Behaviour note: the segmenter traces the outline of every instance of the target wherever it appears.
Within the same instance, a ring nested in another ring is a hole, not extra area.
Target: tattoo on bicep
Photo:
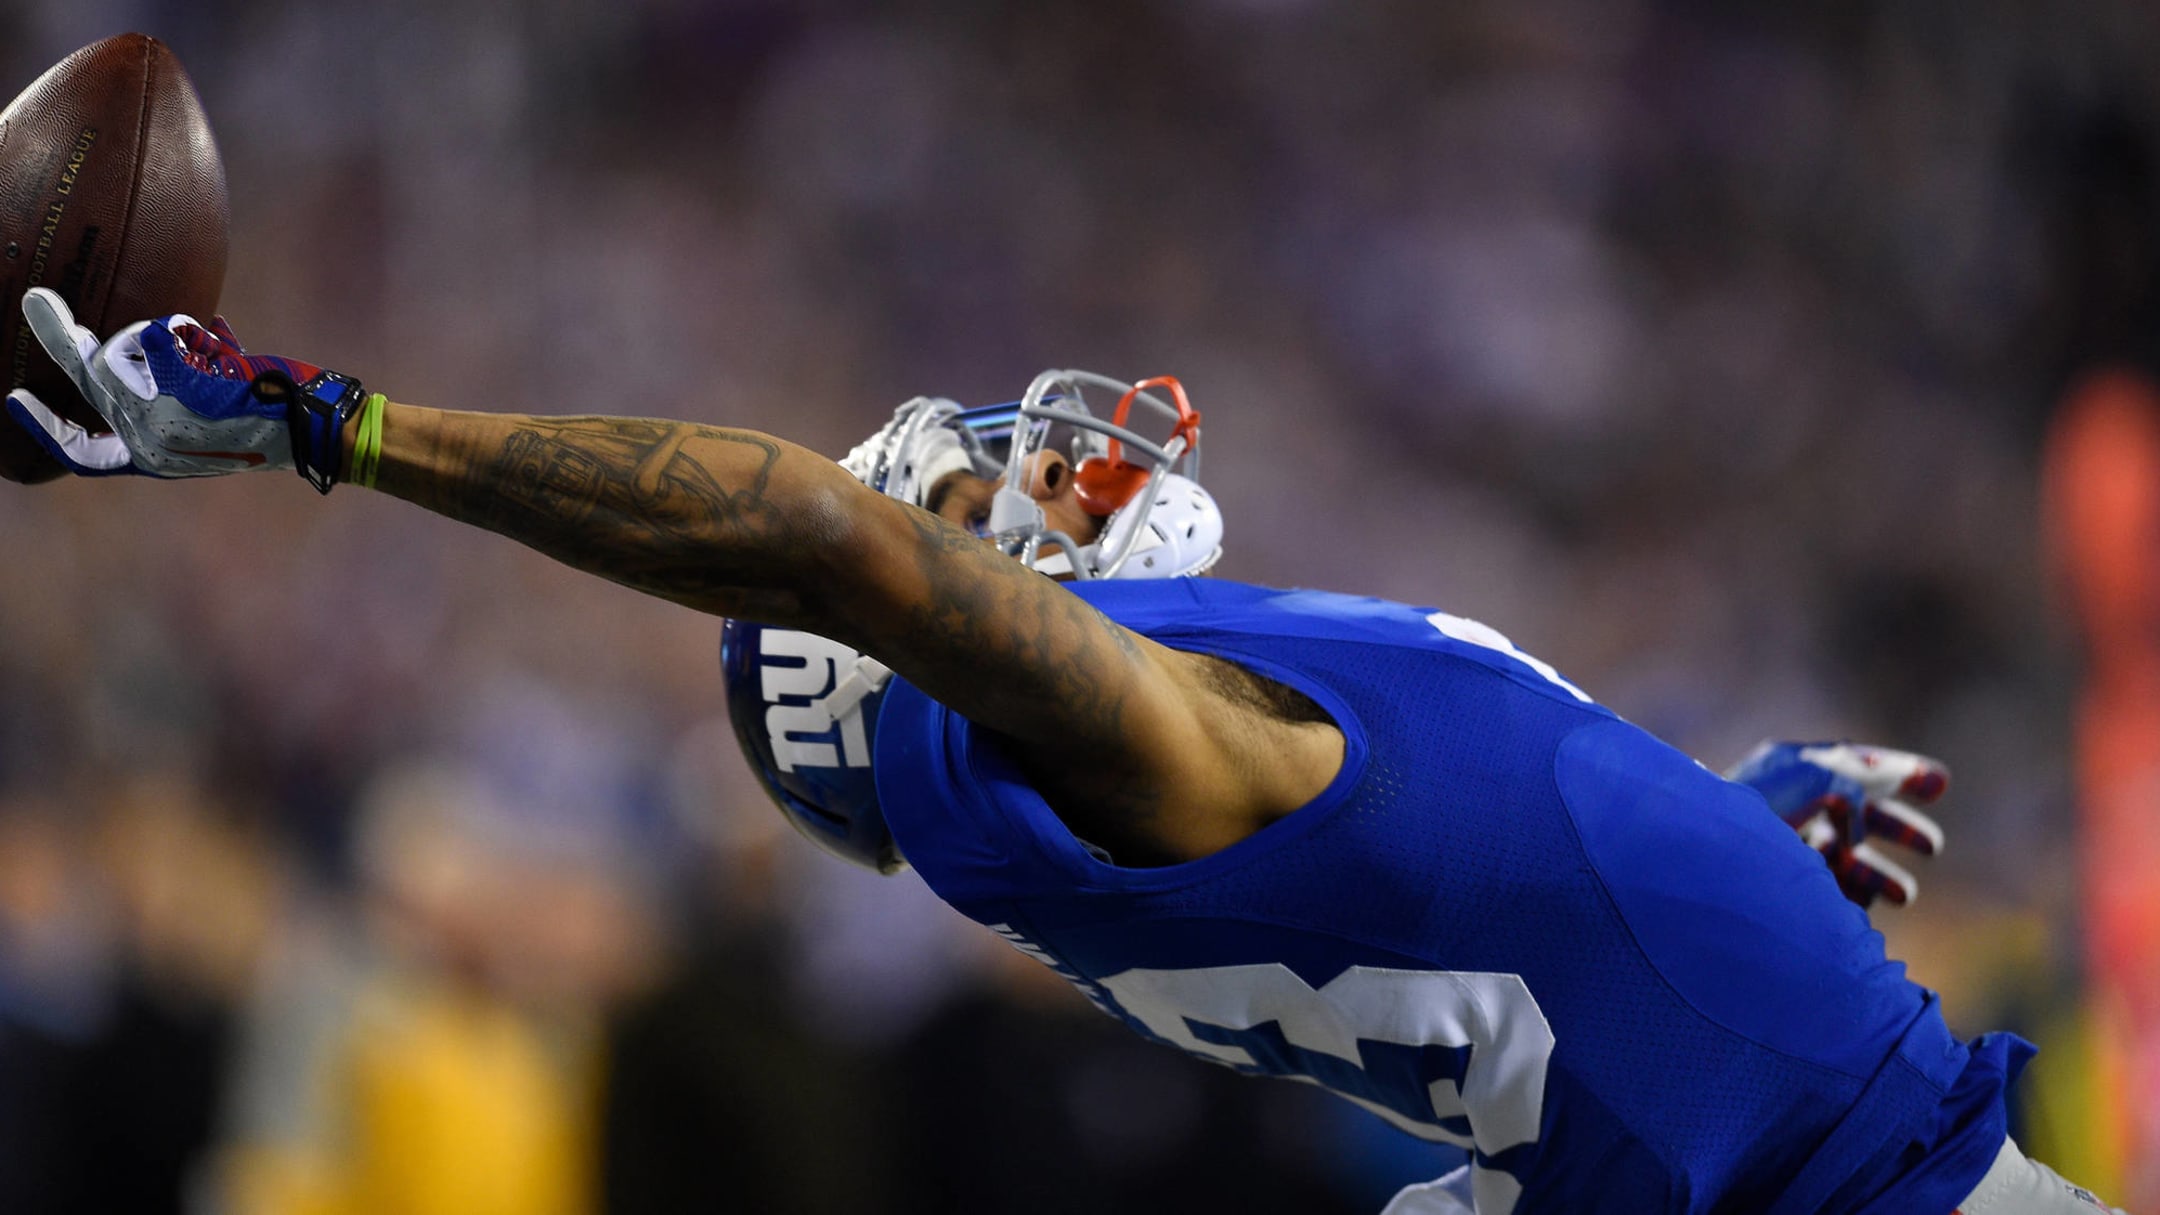
[[[1131,635],[1078,596],[1061,590],[1046,595],[1047,579],[970,534],[923,511],[909,514],[921,544],[918,552],[927,590],[904,622],[902,644],[968,661],[978,670],[996,671],[998,685],[1009,689],[1013,703],[999,711],[1010,720],[1052,712],[1061,723],[1106,741],[1117,737],[1139,650]]]
[[[1149,832],[1167,804],[1148,774],[1119,763],[1130,747],[1128,706],[1144,656],[1134,636],[1085,600],[1061,588],[975,537],[923,511],[909,515],[918,539],[917,559],[925,578],[925,592],[887,638],[894,652],[939,659],[916,681],[934,696],[1009,740],[1013,754],[1037,789],[1074,831],[1133,863],[1162,863]]]

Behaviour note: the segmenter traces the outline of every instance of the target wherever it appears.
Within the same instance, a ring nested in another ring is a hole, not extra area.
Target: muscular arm
[[[387,407],[378,488],[443,515],[505,535],[583,571],[707,612],[749,615],[788,624],[811,624],[799,591],[836,507],[821,499],[822,482],[830,480],[810,454],[762,434],[664,420],[459,413],[392,404]]]
[[[1169,860],[1213,851],[1309,798],[1334,770],[1329,761],[1316,784],[1296,746],[1286,768],[1282,745],[1207,690],[1191,656],[1168,650],[1115,625],[1083,600],[947,522],[868,490],[827,459],[764,434],[658,420],[456,413],[390,405],[378,488],[442,514],[498,532],[582,570],[697,609],[816,631],[871,653],[942,703],[1010,738],[1028,771],[1074,829],[1133,857]]]

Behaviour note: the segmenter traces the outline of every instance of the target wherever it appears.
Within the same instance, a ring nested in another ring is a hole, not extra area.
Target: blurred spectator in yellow
[[[516,814],[473,774],[447,768],[415,767],[380,774],[362,798],[358,852],[368,887],[364,934],[355,946],[333,925],[297,931],[256,1014],[250,1086],[237,1114],[228,1182],[232,1209],[242,1215],[574,1215],[597,1209],[595,1104],[600,1008],[639,978],[647,952],[645,919],[608,866],[564,853],[521,830]]]

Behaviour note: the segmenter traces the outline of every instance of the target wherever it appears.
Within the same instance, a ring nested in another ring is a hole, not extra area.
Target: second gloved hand
[[[1879,897],[1901,907],[1917,897],[1918,883],[1910,871],[1887,858],[1871,841],[1888,841],[1928,858],[1941,851],[1944,835],[1934,820],[1918,808],[1935,803],[1947,789],[1948,772],[1940,762],[1909,752],[1845,742],[1806,743],[1766,742],[1725,775],[1759,791],[1777,813],[1826,859],[1847,899],[1867,908]]]

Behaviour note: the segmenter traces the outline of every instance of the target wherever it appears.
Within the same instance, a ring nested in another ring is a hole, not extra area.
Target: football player
[[[1398,1196],[1390,1213],[1707,1212],[1971,1215],[2106,1209],[2021,1153],[2006,1135],[2005,1092],[2033,1048],[2006,1033],[1962,1043],[1869,927],[1863,903],[1911,898],[1913,881],[1869,846],[1870,834],[1932,852],[1940,837],[1919,808],[1943,791],[1940,767],[1913,755],[1836,744],[1766,747],[1727,781],[1634,727],[1488,626],[1421,606],[1201,578],[1220,553],[1223,520],[1198,480],[1201,417],[1169,378],[1129,385],[1078,372],[1046,372],[1015,405],[975,410],[918,398],[840,465],[769,435],[661,420],[449,412],[391,403],[347,375],[243,351],[228,328],[174,315],[98,340],[47,291],[24,301],[31,329],[115,432],[92,435],[19,390],[8,411],[77,474],[183,477],[289,467],[324,492],[349,480],[519,540],[576,567],[726,619],[723,665],[738,734],[783,812],[826,848],[887,873],[910,864],[938,894],[1139,1032],[1226,1066],[1322,1085],[1411,1134],[1469,1148],[1467,1167]]]

